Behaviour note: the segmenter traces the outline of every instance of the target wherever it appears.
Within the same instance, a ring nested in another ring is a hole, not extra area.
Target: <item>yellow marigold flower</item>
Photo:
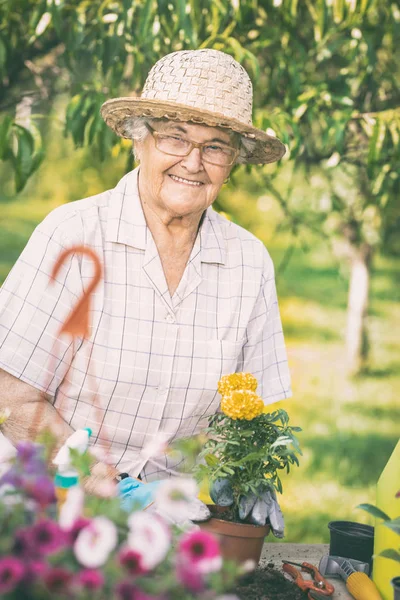
[[[264,403],[260,397],[255,392],[247,390],[234,390],[229,394],[224,396],[221,403],[221,409],[224,414],[233,419],[241,419],[252,420],[263,412]]]
[[[223,376],[218,383],[218,391],[223,397],[235,390],[248,390],[254,392],[256,391],[258,383],[256,378],[252,374],[248,373],[235,373]]]

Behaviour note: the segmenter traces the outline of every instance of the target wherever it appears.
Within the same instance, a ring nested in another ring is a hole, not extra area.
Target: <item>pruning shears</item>
[[[292,577],[296,585],[303,591],[308,593],[308,600],[319,600],[332,595],[334,591],[334,586],[330,583],[322,576],[317,567],[307,562],[299,563],[283,560],[283,571]],[[312,577],[311,581],[303,578],[301,571],[308,572]],[[301,568],[299,571],[296,566]]]

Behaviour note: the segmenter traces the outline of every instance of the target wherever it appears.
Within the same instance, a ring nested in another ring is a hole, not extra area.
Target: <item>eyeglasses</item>
[[[239,153],[237,149],[214,142],[197,143],[181,137],[178,135],[170,135],[159,132],[153,129],[149,124],[145,123],[146,127],[155,139],[156,148],[162,152],[169,155],[184,157],[189,155],[194,148],[199,148],[201,153],[202,160],[213,165],[226,167],[232,165]]]

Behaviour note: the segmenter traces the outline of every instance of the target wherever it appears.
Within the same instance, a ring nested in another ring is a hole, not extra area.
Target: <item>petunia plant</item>
[[[218,390],[222,397],[219,413],[212,417],[206,431],[207,439],[200,454],[201,460],[195,469],[196,477],[200,480],[208,479],[211,485],[211,495],[215,503],[231,507],[227,518],[238,522],[245,521],[255,503],[269,492],[275,497],[275,491],[282,493],[282,484],[278,473],[283,470],[289,472],[292,465],[299,465],[298,456],[301,452],[295,433],[302,430],[298,427],[289,426],[289,416],[283,408],[270,413],[264,412],[264,403],[256,393],[257,379],[249,373],[234,373],[221,378],[218,385]],[[218,498],[225,500],[218,503]]]
[[[0,476],[0,597],[5,600],[49,600],[55,598],[73,600],[181,600],[222,598],[219,594],[232,587],[241,569],[222,560],[218,541],[210,534],[194,526],[186,530],[170,524],[166,516],[184,508],[182,498],[197,491],[193,480],[177,479],[175,494],[173,478],[159,485],[160,498],[164,508],[164,516],[150,511],[135,511],[128,513],[121,509],[119,498],[100,499],[86,496],[80,487],[71,488],[62,507],[57,505],[52,477],[47,470],[44,445],[26,442],[18,444],[16,458],[11,460]],[[173,506],[173,497],[178,497],[179,505]]]

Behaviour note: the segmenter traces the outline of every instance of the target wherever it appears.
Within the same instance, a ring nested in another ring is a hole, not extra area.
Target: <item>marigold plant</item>
[[[206,431],[207,439],[200,454],[200,461],[195,470],[197,478],[201,480],[208,479],[212,484],[218,480],[228,479],[232,488],[234,498],[233,513],[235,520],[240,521],[238,508],[240,499],[252,493],[259,497],[267,490],[282,492],[282,484],[278,473],[282,470],[289,472],[292,465],[299,465],[298,456],[301,452],[295,433],[302,430],[298,427],[289,426],[289,416],[283,408],[270,413],[265,413],[263,400],[256,394],[257,380],[249,373],[234,373],[221,378],[218,385],[218,390],[222,397],[221,404],[221,412],[213,416]]]

